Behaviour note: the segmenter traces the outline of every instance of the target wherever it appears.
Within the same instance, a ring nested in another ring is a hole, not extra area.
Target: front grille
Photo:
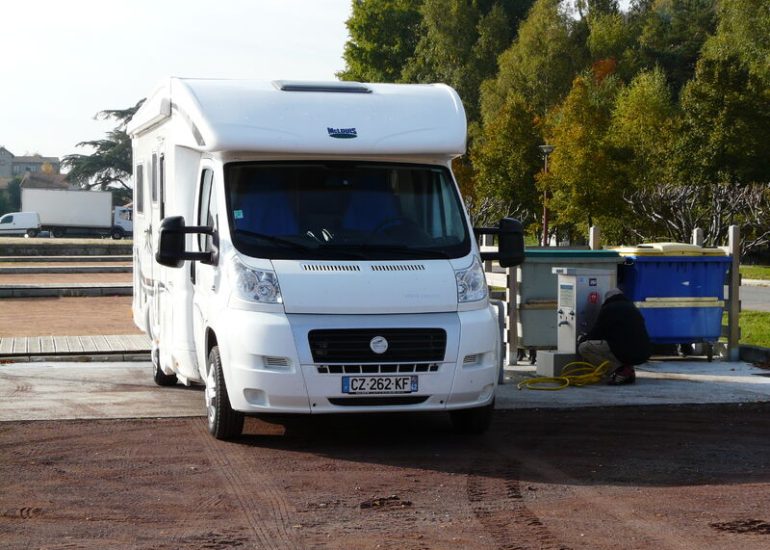
[[[444,360],[446,343],[446,332],[442,329],[418,328],[416,329],[323,329],[311,330],[308,335],[309,343],[314,362],[319,364],[338,363],[350,363],[354,364],[369,363],[411,363],[440,362]],[[387,339],[387,350],[383,353],[375,353],[370,347],[370,343],[376,336]]]
[[[319,365],[316,370],[320,374],[385,374],[408,373],[416,373],[437,372],[439,369],[439,365],[435,363],[424,363],[416,364],[377,364],[333,365]]]
[[[414,405],[422,403],[428,400],[430,396],[398,396],[376,397],[367,396],[369,397],[357,397],[329,398],[329,402],[334,405],[341,406],[389,406]]]

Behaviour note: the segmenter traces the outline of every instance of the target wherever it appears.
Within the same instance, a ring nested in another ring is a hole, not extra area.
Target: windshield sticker
[[[329,136],[333,138],[340,139],[350,139],[357,138],[357,132],[356,128],[337,128],[327,127],[327,131]]]
[[[239,209],[234,211],[233,214],[234,219],[238,220],[243,219],[243,211]]]

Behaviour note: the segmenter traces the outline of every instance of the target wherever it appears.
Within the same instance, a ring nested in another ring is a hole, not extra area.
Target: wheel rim
[[[215,369],[212,364],[206,379],[205,395],[208,421],[210,426],[213,426],[216,417],[217,393]]]

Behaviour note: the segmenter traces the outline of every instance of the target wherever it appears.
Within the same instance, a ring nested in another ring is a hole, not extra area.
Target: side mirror
[[[500,220],[498,228],[474,228],[474,231],[477,236],[485,234],[498,235],[498,252],[482,252],[481,257],[483,261],[489,260],[498,261],[502,267],[511,267],[519,265],[524,261],[524,244],[523,227],[520,221],[510,218],[504,218]]]
[[[211,235],[216,245],[216,233],[213,228],[205,226],[185,226],[184,218],[180,216],[165,217],[161,222],[159,233],[159,244],[155,256],[156,261],[160,264],[169,267],[180,268],[186,260],[199,261],[210,264],[216,264],[218,257],[218,250],[215,245],[212,252],[189,252],[185,250],[185,234],[200,234]]]

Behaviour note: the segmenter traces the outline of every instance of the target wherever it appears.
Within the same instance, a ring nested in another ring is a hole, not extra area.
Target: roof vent
[[[364,84],[356,82],[340,82],[300,81],[278,80],[273,82],[273,85],[281,91],[294,92],[312,92],[335,93],[360,93],[367,94],[373,91]]]

